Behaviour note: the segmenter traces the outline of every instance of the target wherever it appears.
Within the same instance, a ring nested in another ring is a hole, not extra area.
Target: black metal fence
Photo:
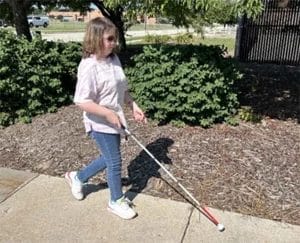
[[[261,15],[255,19],[247,18],[246,17],[242,18],[238,27],[235,56],[241,61],[264,63],[271,63],[293,65],[300,65],[300,0],[264,0],[265,9]]]

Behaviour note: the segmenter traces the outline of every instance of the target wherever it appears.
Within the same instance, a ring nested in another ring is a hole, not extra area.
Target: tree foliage
[[[193,17],[206,14],[208,11],[210,14],[205,16],[208,17],[212,20],[218,20],[219,16],[239,16],[246,14],[251,17],[258,15],[263,10],[262,0],[180,0],[148,0],[144,1],[138,0],[133,1],[117,0],[110,0],[108,1],[104,1],[107,6],[111,8],[120,5],[123,7],[128,15],[134,18],[139,14],[144,13],[150,15],[159,15],[167,17],[171,20],[174,25],[179,26],[189,26]]]
[[[12,13],[8,4],[9,3],[3,2],[0,1],[0,18],[4,20],[7,23],[12,23],[13,18]]]
[[[68,6],[75,10],[79,10],[83,12],[89,9],[91,3],[97,6],[104,16],[112,20],[116,25],[120,32],[121,44],[125,46],[124,32],[126,31],[124,23],[124,12],[127,18],[133,20],[139,15],[155,15],[167,17],[175,26],[192,26],[195,21],[203,20],[201,22],[224,21],[228,18],[224,16],[222,20],[217,16],[223,16],[224,12],[229,14],[230,18],[241,15],[246,14],[249,16],[256,16],[262,9],[262,4],[261,0],[154,0],[134,0],[132,1],[122,0],[54,0],[50,1],[42,0],[2,0],[0,3],[0,15],[1,13],[1,8],[6,6],[10,7],[16,28],[16,32],[20,36],[24,34],[29,41],[31,37],[26,17],[33,5],[39,7],[43,6],[47,11],[57,6]]]
[[[0,126],[7,126],[18,121],[29,122],[33,116],[49,112],[54,112],[58,107],[71,103],[76,81],[76,70],[81,57],[81,45],[78,43],[60,43],[48,42],[39,38],[35,38],[30,42],[24,38],[18,38],[11,32],[4,29],[0,29],[0,92],[1,96],[0,103]]]

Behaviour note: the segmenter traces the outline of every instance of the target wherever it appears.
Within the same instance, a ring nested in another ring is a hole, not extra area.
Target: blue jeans
[[[98,147],[101,152],[100,156],[94,160],[84,168],[79,171],[77,175],[78,179],[83,182],[87,182],[88,179],[107,168],[107,178],[108,186],[110,190],[111,198],[112,201],[116,201],[123,196],[121,180],[121,168],[122,164],[121,164],[120,141],[120,134],[110,134],[92,131],[90,135],[96,142]]]

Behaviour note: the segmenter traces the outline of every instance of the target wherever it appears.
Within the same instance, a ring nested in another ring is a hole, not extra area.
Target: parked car
[[[30,27],[36,27],[43,26],[45,29],[49,24],[49,18],[46,16],[28,16],[27,19]]]

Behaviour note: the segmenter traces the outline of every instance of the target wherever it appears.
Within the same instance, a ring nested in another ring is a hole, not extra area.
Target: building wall
[[[47,14],[49,18],[50,17],[53,17],[57,19],[62,18],[71,21],[78,21],[87,22],[92,19],[94,18],[103,16],[99,10],[93,10],[82,14],[78,11],[52,11]],[[146,22],[146,24],[156,24],[157,22],[156,18],[155,17],[151,17],[145,16],[146,17],[139,16],[138,19],[138,21]]]
[[[94,10],[92,11],[87,12],[84,14],[82,14],[78,11],[51,11],[47,14],[49,17],[60,18],[66,19],[72,21],[78,21],[87,22],[92,19],[97,17],[101,17],[102,15],[100,11],[98,10]]]
[[[139,15],[141,16],[137,16],[137,20],[142,23],[146,22],[146,24],[156,24],[157,22],[155,17],[151,17],[145,16]]]

